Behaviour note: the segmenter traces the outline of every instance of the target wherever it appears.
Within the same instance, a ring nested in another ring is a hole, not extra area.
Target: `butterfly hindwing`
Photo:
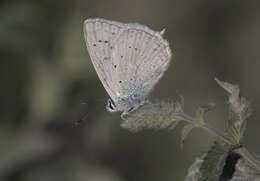
[[[127,95],[131,94],[136,95],[136,99],[145,99],[148,94],[161,77],[167,68],[169,64],[171,56],[171,52],[167,41],[162,38],[160,33],[154,31],[142,25],[136,24],[128,24],[126,30],[122,32],[116,40],[115,45],[112,54],[112,58],[113,64],[117,65],[116,71],[115,82],[114,90],[124,97],[126,93]]]

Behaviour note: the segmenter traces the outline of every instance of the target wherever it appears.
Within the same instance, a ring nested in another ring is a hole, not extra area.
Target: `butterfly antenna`
[[[84,122],[86,117],[89,115],[86,113],[78,120],[75,120],[74,122],[74,126],[77,127],[83,123],[81,122]],[[89,103],[85,102],[81,102],[81,105],[86,105]]]
[[[85,120],[88,115],[88,113],[85,113],[80,119],[75,121],[74,124],[75,127],[77,127],[81,125]]]

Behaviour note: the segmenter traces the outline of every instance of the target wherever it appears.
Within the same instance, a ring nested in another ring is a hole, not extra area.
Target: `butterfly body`
[[[128,112],[133,109],[136,108],[144,103],[146,95],[147,89],[148,88],[144,86],[144,84],[140,83],[142,84],[129,85],[124,88],[118,93],[116,98],[113,100],[109,100],[107,106],[108,110],[112,112],[122,112],[126,111]],[[114,107],[114,109],[109,109],[110,105],[110,103],[112,103]]]

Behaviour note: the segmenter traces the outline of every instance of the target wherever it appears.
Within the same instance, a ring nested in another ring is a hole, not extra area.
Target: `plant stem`
[[[202,127],[205,129],[216,136],[230,145],[234,146],[237,145],[234,141],[225,135],[224,134],[224,133],[220,131],[208,124],[206,124]],[[245,159],[254,166],[256,167],[256,169],[260,171],[260,162],[246,149],[248,148],[243,147],[238,149],[237,148],[237,152]]]
[[[203,128],[212,134],[213,134],[220,139],[230,145],[236,145],[236,144],[233,140],[228,137],[222,132],[219,130],[218,130],[214,127],[209,124],[205,123],[206,124],[202,125],[202,129]]]
[[[210,133],[214,135],[218,138],[230,145],[232,146],[236,146],[237,144],[232,139],[227,136],[221,131],[219,130],[207,123],[202,124],[204,125],[198,125],[202,128],[206,130]],[[260,162],[244,147],[237,149],[237,152],[245,159],[254,166],[260,171]],[[180,113],[180,116],[184,118],[184,121],[186,121],[190,123],[194,124],[195,119],[191,116],[188,115],[184,113]]]
[[[243,147],[237,150],[237,152],[241,155],[242,155],[244,159],[245,159],[253,165],[260,171],[260,164],[258,160],[256,159],[255,158],[245,147]]]

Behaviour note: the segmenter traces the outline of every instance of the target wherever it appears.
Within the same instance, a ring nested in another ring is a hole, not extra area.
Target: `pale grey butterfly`
[[[110,97],[107,102],[107,109],[111,112],[123,112],[123,114],[129,113],[131,110],[135,109],[144,104],[149,93],[162,76],[167,68],[171,59],[172,54],[167,41],[163,39],[162,35],[165,31],[157,32],[152,30],[146,26],[134,23],[130,23],[126,24],[114,21],[97,18],[98,19],[87,19],[84,23],[84,35],[88,51],[95,69],[103,85]]]

